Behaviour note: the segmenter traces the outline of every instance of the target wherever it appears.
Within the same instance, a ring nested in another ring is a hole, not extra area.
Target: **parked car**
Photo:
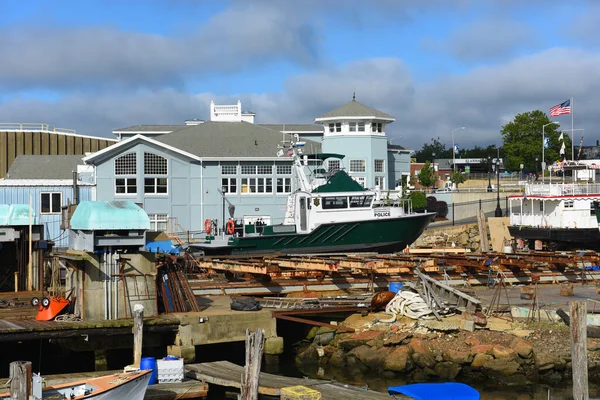
[[[444,187],[446,188],[440,188],[435,190],[434,193],[451,193],[452,191],[452,189],[448,187]]]

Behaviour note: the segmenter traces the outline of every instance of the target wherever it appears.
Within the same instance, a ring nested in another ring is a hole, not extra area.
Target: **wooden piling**
[[[242,400],[257,400],[258,398],[259,379],[261,367],[262,356],[264,345],[264,330],[258,329],[251,334],[248,328],[246,331],[245,352],[245,363],[244,370],[241,381],[241,393],[239,399]]]
[[[30,361],[16,361],[10,363],[10,398],[16,400],[28,399],[31,394],[32,364]]]
[[[570,321],[571,343],[572,372],[573,382],[573,398],[576,400],[589,400],[588,381],[587,344],[587,305],[585,301],[577,302],[570,302]]]
[[[134,325],[132,329],[134,337],[133,346],[133,365],[138,368],[140,367],[142,351],[143,329],[143,321],[144,307],[140,304],[136,304],[133,311]]]

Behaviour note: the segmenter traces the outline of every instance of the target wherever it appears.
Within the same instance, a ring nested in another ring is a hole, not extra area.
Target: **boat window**
[[[370,207],[373,196],[351,196],[350,199],[350,208],[369,207]]]
[[[568,200],[570,201],[565,201],[564,204],[564,208],[573,208],[574,206],[574,201],[572,200]]]
[[[543,202],[544,201],[540,201],[539,205],[539,209],[540,211],[544,211]]]
[[[348,208],[348,198],[345,196],[337,196],[335,197],[324,197],[322,203],[322,208],[325,209],[339,209]]]

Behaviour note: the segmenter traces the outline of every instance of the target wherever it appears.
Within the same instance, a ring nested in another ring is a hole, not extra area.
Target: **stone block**
[[[177,346],[179,345],[173,345],[171,346],[167,346],[167,351],[169,355],[172,355],[183,359],[185,364],[187,364],[195,362],[195,346],[191,345]]]
[[[265,340],[264,349],[264,353],[270,355],[279,355],[283,353],[284,349],[284,342],[283,337],[276,336],[274,337],[270,337]]]
[[[472,332],[475,330],[475,325],[474,321],[470,320],[461,320],[460,327],[460,329]]]

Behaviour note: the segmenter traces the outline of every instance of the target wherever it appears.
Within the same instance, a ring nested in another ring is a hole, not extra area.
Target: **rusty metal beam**
[[[275,318],[280,319],[311,325],[330,328],[335,329],[339,331],[344,332],[354,333],[355,329],[347,327],[337,325],[333,325],[328,323],[301,318],[291,316],[283,314],[275,315]]]

